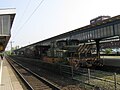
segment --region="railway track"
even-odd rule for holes
[[[74,69],[70,66],[62,65],[60,67],[60,72],[62,76],[68,77],[72,77],[74,81],[75,80],[78,81],[86,85],[94,88],[95,87],[101,85],[101,82],[103,83],[104,82],[109,84],[107,85],[111,84],[113,85],[111,85],[113,90],[114,87],[114,83],[116,82],[114,82],[113,78],[113,74],[111,74],[108,72],[101,71],[92,69],[90,71],[90,83],[88,83],[88,75],[89,77],[88,73],[88,69],[86,68],[79,68],[79,70],[72,70]],[[31,67],[30,69],[31,71],[33,67],[34,69],[36,70],[32,70],[38,72],[37,69],[39,69],[40,64],[41,66],[41,63],[43,64],[42,65],[47,67],[48,69],[49,67],[49,71],[52,70],[50,71],[55,71],[50,69],[51,68],[53,69],[57,67],[54,66],[54,68],[52,66],[46,65],[41,62],[38,61],[36,60],[25,59],[25,60],[22,58],[21,58],[17,60],[17,57],[15,61],[19,62],[19,61],[21,61],[20,63],[23,65],[23,62],[26,63],[24,66],[27,66],[27,64]],[[117,86],[120,85],[119,80],[117,83],[116,81]],[[95,81],[99,83],[99,85],[98,85],[94,82],[92,81]],[[105,89],[106,87],[107,86],[103,86]],[[59,73],[59,68],[58,71]],[[70,90],[72,89],[67,89]],[[36,66],[34,67],[32,66]],[[101,87],[102,87],[102,86],[99,86]],[[109,90],[108,88],[107,90]],[[41,68],[43,67],[40,67]]]
[[[24,67],[20,64],[11,59],[7,57],[6,60],[7,58],[7,60],[13,68],[21,78],[22,79],[29,90],[59,90],[61,89],[52,83],[46,80],[45,78],[41,77],[28,69]]]

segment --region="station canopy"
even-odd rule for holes
[[[8,8],[10,9],[6,8],[8,9],[0,9],[0,52],[4,51],[6,47],[11,36],[11,29],[13,22],[16,12],[14,8]]]

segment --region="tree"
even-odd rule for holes
[[[112,49],[108,48],[106,49],[105,50],[105,54],[111,54],[112,53]]]
[[[19,46],[14,46],[16,47],[12,47],[12,51],[13,50],[19,49]]]
[[[4,52],[8,55],[10,55],[14,54],[13,51],[20,48],[19,47],[19,46],[15,46],[14,48],[13,46],[11,50],[6,51]]]
[[[8,55],[11,55],[11,51],[6,51],[4,52]]]

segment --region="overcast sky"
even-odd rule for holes
[[[115,16],[120,14],[120,0],[43,0],[42,4],[38,7],[42,0],[0,0],[0,8],[16,8],[16,16],[13,25],[11,34],[12,34],[10,41],[13,41],[13,46],[15,46],[19,45],[20,47],[23,46],[37,42],[51,37],[57,35],[85,26],[89,24],[90,19],[94,18],[98,16],[104,15]],[[11,48],[10,47],[10,43],[8,43],[7,49]],[[35,8],[39,7],[38,8],[38,9]]]

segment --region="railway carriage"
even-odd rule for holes
[[[50,48],[48,49],[47,54],[44,58],[43,60],[50,63],[62,63],[71,65],[75,67],[82,66],[92,66],[98,59],[97,55],[96,54],[94,49],[96,48],[94,44],[89,43],[85,44],[79,44],[79,40],[62,40],[60,41],[54,42],[54,44],[52,43]]]

